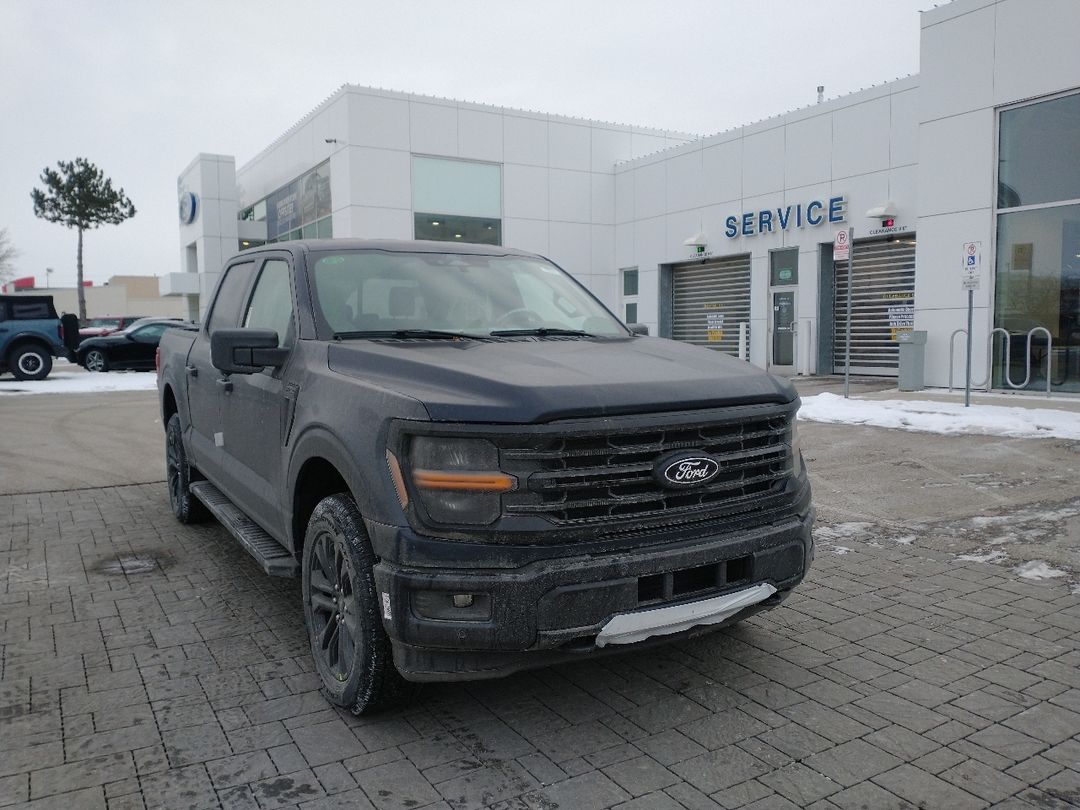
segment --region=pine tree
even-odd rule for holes
[[[83,283],[83,232],[89,229],[95,229],[104,224],[118,224],[135,215],[137,211],[122,189],[114,190],[111,179],[105,177],[101,170],[84,158],[78,157],[73,161],[57,161],[58,171],[47,167],[43,171],[40,178],[45,189],[33,189],[31,193],[35,216],[76,229],[78,233],[77,262],[78,319],[86,320],[85,294]]]

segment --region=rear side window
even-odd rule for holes
[[[254,269],[254,262],[245,262],[228,267],[218,289],[207,324],[207,329],[210,334],[216,329],[234,327],[239,323],[241,306]]]
[[[245,315],[243,326],[248,327],[271,329],[277,333],[280,346],[288,345],[292,340],[293,307],[290,278],[289,264],[284,260],[267,260],[261,271]]]
[[[52,318],[48,304],[41,302],[22,303],[16,302],[11,303],[12,315],[12,319],[17,320],[46,320]]]

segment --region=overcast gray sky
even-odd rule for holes
[[[345,82],[596,119],[709,134],[813,103],[820,83],[830,98],[918,71],[919,11],[935,6],[931,0],[563,0],[348,1],[150,0],[0,0],[2,120],[0,127],[0,222],[21,254],[16,261],[18,275],[35,275],[43,284],[46,266],[54,268],[53,286],[71,286],[75,277],[76,233],[33,217],[30,193],[44,167],[82,155],[92,161],[128,193],[139,211],[134,220],[88,233],[85,246],[86,277],[98,284],[117,274],[161,274],[180,270],[175,178],[198,152],[232,153],[240,166]]]

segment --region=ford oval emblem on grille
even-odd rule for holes
[[[719,463],[714,459],[706,456],[681,455],[662,459],[654,468],[654,474],[660,483],[667,487],[674,488],[689,487],[706,483],[714,478],[720,471]]]

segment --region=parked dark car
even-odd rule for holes
[[[53,356],[71,358],[71,351],[77,343],[78,319],[72,315],[58,316],[51,296],[0,296],[0,374],[9,371],[18,379],[35,381],[45,379],[51,371]]]
[[[161,336],[169,328],[197,329],[197,325],[173,319],[159,318],[143,318],[132,323],[122,331],[82,341],[77,348],[76,357],[78,363],[93,372],[125,369],[142,370],[153,370],[155,366],[155,356]]]
[[[131,315],[129,316],[110,316],[90,318],[80,324],[79,333],[80,340],[85,340],[89,338],[103,336],[126,329],[134,322],[147,316]]]

